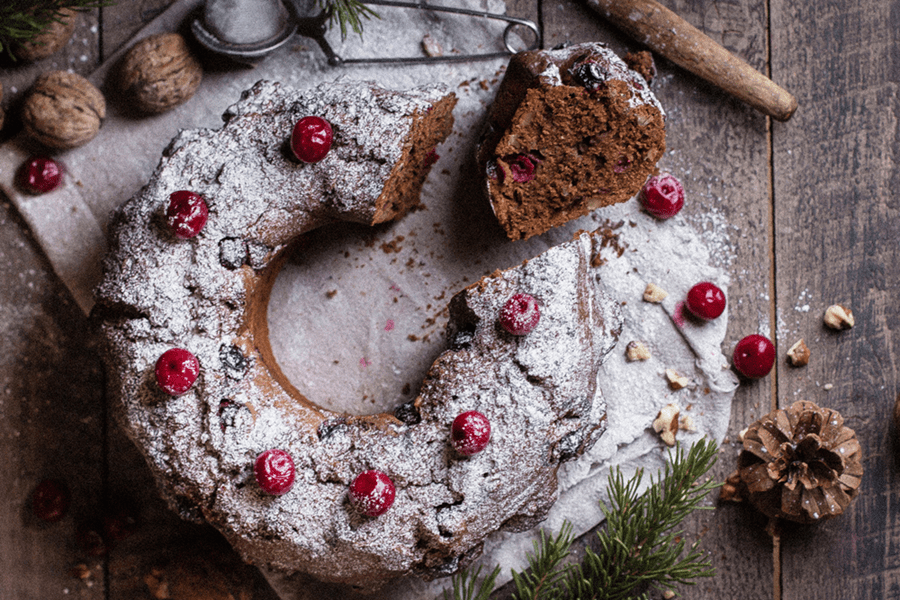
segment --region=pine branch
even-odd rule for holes
[[[534,552],[528,554],[529,570],[523,573],[512,572],[516,600],[558,600],[563,598],[603,600],[648,599],[647,590],[653,587],[664,590],[677,583],[691,585],[700,577],[711,577],[714,573],[709,558],[700,550],[698,540],[686,550],[683,534],[672,532],[693,510],[709,508],[700,505],[707,494],[719,484],[711,481],[698,482],[715,463],[717,450],[715,442],[702,440],[691,446],[686,454],[681,446],[672,454],[657,482],[651,479],[649,488],[643,494],[639,493],[643,476],[642,469],[626,481],[619,469],[615,469],[608,482],[610,505],[603,508],[607,526],[597,534],[598,550],[586,549],[586,555],[581,563],[563,565],[572,544],[572,526],[567,522],[556,537],[548,536],[542,531],[540,540],[534,541]],[[453,578],[453,597],[445,590],[444,600],[487,600],[500,569],[499,565],[480,585],[477,596],[472,595],[480,569],[471,574],[464,572]]]
[[[329,13],[329,25],[333,26],[336,20],[340,28],[342,40],[347,38],[348,27],[361,37],[363,30],[362,19],[376,18],[380,20],[380,16],[372,9],[364,4],[359,0],[317,0],[323,10]]]
[[[0,52],[9,51],[11,44],[28,42],[45,30],[50,24],[61,20],[61,11],[65,9],[85,9],[98,8],[114,4],[113,0],[7,0],[0,3]]]
[[[606,528],[598,534],[599,549],[596,553],[588,550],[584,562],[571,570],[567,582],[574,597],[608,600],[623,600],[651,586],[664,589],[676,583],[691,584],[695,578],[712,576],[711,561],[699,550],[697,541],[686,552],[683,534],[671,532],[688,514],[697,509],[707,493],[719,485],[710,481],[695,483],[715,464],[716,448],[714,443],[701,441],[691,447],[686,456],[680,447],[666,466],[658,483],[652,480],[647,492],[639,496],[637,492],[643,475],[640,471],[626,483],[618,468],[609,481],[610,507],[604,507],[607,523]]]
[[[449,590],[444,590],[444,600],[488,600],[491,593],[494,587],[495,582],[501,571],[499,565],[479,583],[478,580],[481,570],[481,565],[472,572],[467,569],[464,569],[452,577],[452,596]]]
[[[572,542],[572,525],[566,521],[556,537],[548,537],[542,529],[540,539],[534,542],[534,552],[528,555],[529,569],[521,573],[512,570],[512,577],[517,591],[513,596],[515,600],[536,600],[540,599],[553,600],[563,598],[565,589],[563,585],[566,570],[561,565],[564,559],[569,555]]]

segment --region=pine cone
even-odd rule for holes
[[[842,514],[857,494],[863,472],[861,461],[861,448],[854,431],[844,426],[842,416],[834,410],[821,408],[809,401],[798,401],[787,409],[774,411],[750,426],[744,435],[743,448],[738,459],[738,471],[729,478],[730,488],[739,487],[739,495],[746,498],[758,509],[769,517],[785,519],[801,523],[810,523]]]

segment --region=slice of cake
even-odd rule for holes
[[[665,151],[665,114],[643,76],[630,68],[602,43],[585,43],[547,51],[520,52],[512,58],[489,114],[476,154],[495,215],[510,239],[525,239],[583,215],[599,207],[625,201],[637,193],[648,176],[657,172],[656,164]]]

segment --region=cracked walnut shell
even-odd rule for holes
[[[854,431],[844,426],[843,419],[837,411],[821,408],[809,401],[798,401],[789,408],[776,410],[751,425],[744,436],[743,447],[738,459],[738,470],[728,480],[743,498],[747,498],[758,509],[771,518],[781,518],[801,523],[811,523],[842,514],[858,493],[862,475],[861,448]]]
[[[119,87],[141,113],[152,114],[164,112],[190,99],[199,87],[202,77],[202,68],[198,60],[191,52],[185,39],[178,33],[163,33],[150,36],[140,41],[128,50],[121,65]]]
[[[79,75],[65,71],[51,71],[40,76],[29,91],[22,106],[22,119],[25,131],[31,138],[51,148],[60,149],[69,149],[83,145],[95,137],[106,114],[106,104],[103,94],[85,78]]]

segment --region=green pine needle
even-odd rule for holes
[[[330,13],[329,20],[329,25],[333,26],[336,20],[340,28],[342,39],[346,39],[348,28],[362,37],[363,28],[362,19],[376,18],[380,20],[380,17],[375,11],[364,4],[359,0],[317,0],[323,10]]]
[[[51,23],[60,21],[62,9],[86,9],[97,8],[111,5],[114,0],[7,0],[0,3],[0,52],[5,51],[9,53],[11,45],[17,43],[25,43],[32,40],[48,27]]]
[[[512,577],[517,591],[513,596],[515,600],[536,600],[540,598],[551,600],[563,599],[565,590],[563,584],[567,569],[561,565],[569,554],[572,541],[572,525],[566,521],[556,537],[548,537],[542,529],[540,539],[534,542],[534,553],[528,554],[529,569],[521,574],[512,570]]]
[[[651,477],[649,488],[642,494],[638,493],[643,477],[642,469],[626,481],[618,467],[611,475],[608,484],[610,504],[603,507],[607,525],[597,533],[597,550],[586,549],[586,555],[580,563],[563,563],[569,555],[572,542],[572,526],[567,522],[557,536],[547,536],[542,530],[540,539],[534,542],[534,552],[528,555],[529,569],[523,573],[512,572],[516,600],[607,600],[646,599],[649,588],[668,590],[675,584],[693,585],[695,579],[714,575],[710,559],[699,548],[699,539],[687,548],[683,533],[673,531],[693,510],[711,508],[700,505],[707,494],[719,484],[709,480],[699,481],[716,462],[717,448],[713,441],[701,440],[685,451],[680,446],[671,455],[657,482]],[[453,578],[453,600],[487,599],[494,581],[499,573],[498,568],[480,584],[477,597],[471,594],[480,569],[471,574],[464,571]],[[445,600],[452,599],[445,590]]]
[[[466,569],[464,569],[452,577],[452,597],[450,591],[444,590],[444,600],[488,600],[491,593],[494,587],[495,582],[501,571],[499,565],[479,583],[478,578],[481,571],[481,565],[472,572]]]

